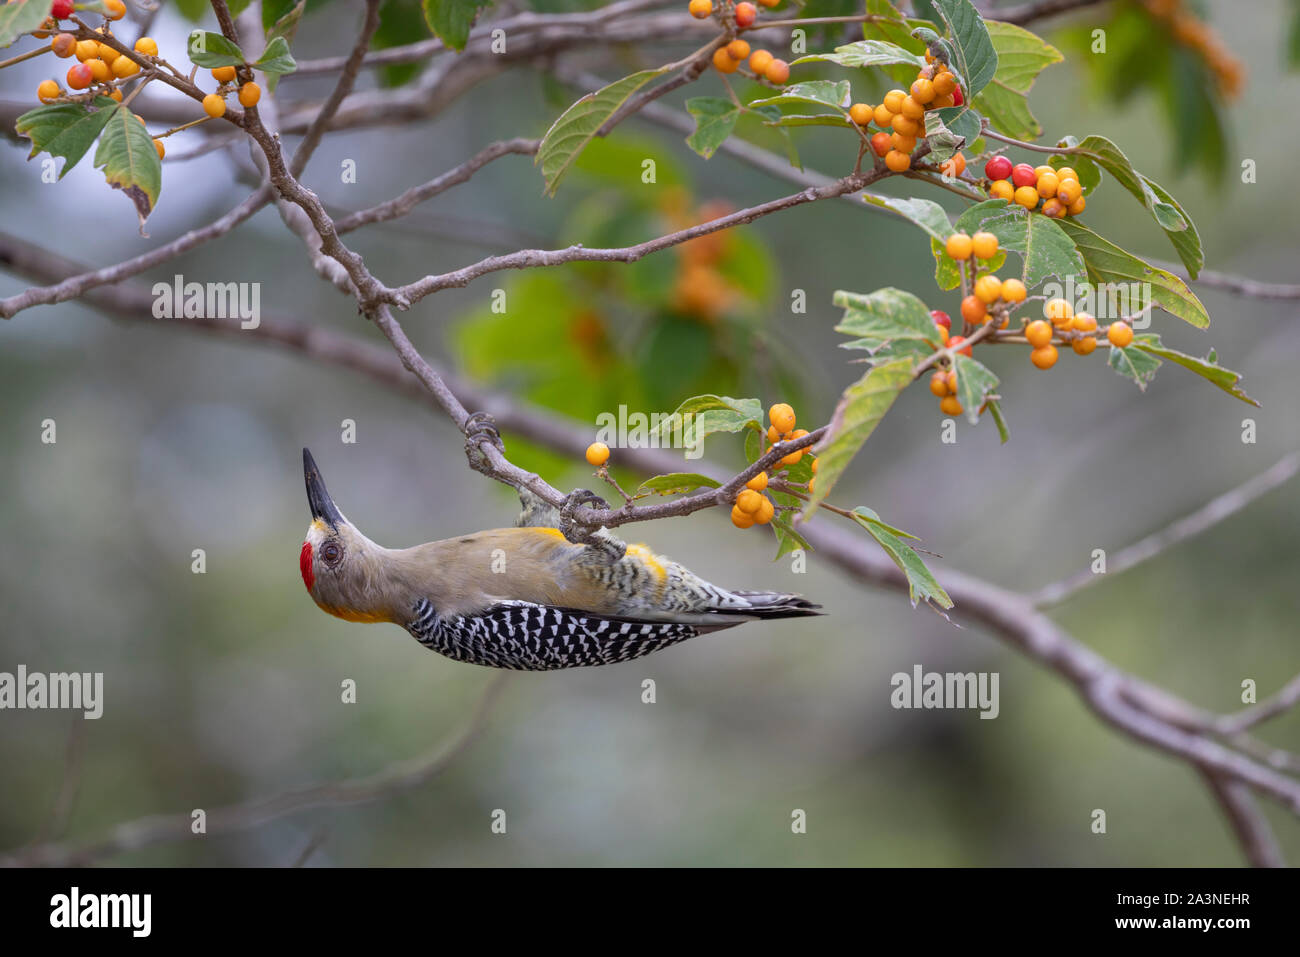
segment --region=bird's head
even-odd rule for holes
[[[303,580],[314,601],[326,612],[349,621],[366,622],[392,621],[392,617],[387,611],[382,564],[383,549],[358,531],[338,509],[328,492],[315,462],[309,451],[304,448],[303,455],[306,490],[312,517],[300,554],[300,568]]]

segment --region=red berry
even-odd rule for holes
[[[949,315],[945,312],[941,310],[932,310],[930,314],[936,326],[940,326],[951,329],[952,321]]]
[[[1032,186],[1036,186],[1037,180],[1037,174],[1032,166],[1026,163],[1022,163],[1014,166],[1011,172],[1012,183],[1017,187]]]
[[[87,89],[94,80],[92,69],[87,63],[77,63],[70,68],[67,74],[67,82],[69,87],[75,90]]]
[[[959,85],[953,90],[954,106],[962,106],[964,103],[964,95]]]
[[[992,181],[1003,180],[1007,179],[1012,175],[1013,165],[1007,157],[1003,156],[996,156],[987,162],[984,170],[986,177]]]
[[[957,349],[961,344],[965,342],[965,338],[961,336],[955,336],[950,339],[949,346],[950,348]],[[968,348],[958,350],[964,355],[971,357],[973,353],[973,347],[966,347]]]
[[[74,5],[73,0],[54,0],[51,10],[51,15],[57,19],[61,20],[70,18],[74,12]]]
[[[751,2],[742,2],[735,5],[735,18],[737,26],[741,28],[746,28],[752,25],[755,21],[757,17],[757,9]]]

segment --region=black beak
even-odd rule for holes
[[[336,527],[344,522],[343,517],[335,505],[324,484],[317,466],[309,450],[303,448],[303,460],[306,490],[313,519],[321,519],[332,527]]]

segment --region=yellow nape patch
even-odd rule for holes
[[[663,582],[667,576],[666,570],[656,555],[647,547],[641,544],[634,544],[627,547],[627,553],[635,557],[652,570],[659,581]]]
[[[390,617],[344,608],[339,608],[318,603],[323,610],[332,615],[346,621],[358,623],[386,623],[391,621]]]
[[[555,528],[535,527],[529,530],[563,541],[567,541],[561,531]]]

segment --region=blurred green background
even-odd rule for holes
[[[509,492],[467,469],[455,428],[426,408],[350,373],[232,338],[193,334],[176,321],[121,322],[69,303],[28,310],[0,327],[0,669],[104,671],[104,718],[54,711],[0,713],[0,848],[16,849],[43,831],[60,788],[71,726],[83,723],[85,751],[66,839],[88,840],[137,815],[203,808],[374,770],[429,749],[461,727],[492,673],[431,655],[396,627],[352,625],[323,615],[304,592],[295,559],[308,518],[299,451],[310,446],[340,507],[373,539],[394,547],[512,522],[518,505]],[[381,803],[298,815],[240,835],[198,838],[112,859],[114,863],[288,865],[319,838],[311,865],[1237,865],[1242,857],[1197,773],[1102,726],[1068,688],[976,627],[956,628],[896,594],[854,586],[813,553],[799,575],[758,530],[736,531],[720,511],[638,527],[649,544],[719,583],[801,591],[827,606],[825,619],[745,626],[621,666],[511,677],[480,741],[431,784]],[[1300,345],[1295,303],[1250,300],[1199,287],[1215,323],[1204,333],[1157,313],[1165,342],[1200,356],[1213,346],[1264,407],[1255,411],[1172,365],[1142,394],[1093,356],[1038,373],[1017,349],[985,357],[1000,375],[1012,440],[1000,447],[992,423],[960,424],[956,445],[940,443],[940,415],[924,387],[906,392],[834,495],[922,537],[937,575],[955,567],[1028,591],[1087,566],[1093,548],[1118,549],[1264,468],[1300,443],[1293,364]],[[418,303],[403,319],[417,346],[448,365],[589,420],[619,404],[663,412],[698,390],[794,402],[802,425],[825,422],[841,389],[861,373],[838,348],[831,292],[897,285],[955,313],[958,296],[936,290],[927,239],[907,224],[837,202],[804,207],[732,232],[716,270],[724,281],[693,298],[678,287],[691,255],[665,251],[632,267],[579,265],[528,274],[498,273]],[[1206,3],[1207,19],[1247,69],[1243,93],[1223,111],[1222,163],[1190,164],[1150,83],[1116,106],[1066,31],[1110,22],[1104,9],[1039,26],[1068,56],[1039,80],[1030,100],[1047,138],[1102,132],[1179,199],[1200,227],[1210,268],[1284,282],[1297,276],[1294,104],[1300,82],[1285,66],[1290,3]],[[1245,677],[1267,694],[1300,669],[1296,486],[1290,485],[1138,570],[1087,590],[1053,613],[1079,640],[1131,671],[1213,710],[1235,711]],[[403,221],[346,237],[392,285],[524,245],[636,242],[720,202],[736,209],[793,190],[721,153],[705,163],[674,134],[634,119],[594,149],[552,201],[527,158],[505,157]],[[0,150],[2,229],[97,266],[139,253],[227,210],[248,192],[227,152],[164,165],[162,198],[144,241],[128,206],[85,161],[57,186],[44,184],[18,144]],[[520,67],[481,84],[434,121],[330,135],[304,177],[333,210],[359,209],[436,175],[498,138],[541,135],[575,93]],[[372,342],[384,341],[345,298],[316,278],[273,209],[231,234],[136,280],[261,281],[263,307]],[[929,670],[1000,672],[1001,716],[890,708],[890,675],[919,663]],[[1174,258],[1158,228],[1109,179],[1088,205],[1087,224],[1139,255]],[[341,54],[357,8],[336,1],[305,22],[293,46],[299,58]],[[573,58],[611,78],[694,49],[695,33],[677,44]],[[841,131],[806,130],[798,145],[808,167],[839,174],[854,159]],[[517,460],[563,489],[592,483],[590,468],[512,443]],[[38,62],[4,71],[4,96],[22,99],[49,70]],[[151,33],[177,51],[190,25],[166,6]],[[1300,822],[1266,806],[1289,857],[1300,855]],[[326,78],[288,78],[280,98],[324,96]],[[709,460],[725,467],[741,462],[738,439],[709,439]],[[1265,729],[1278,745],[1300,743],[1295,714]],[[640,182],[640,158],[657,159],[658,183]],[[1240,442],[1244,417],[1258,420],[1258,444]],[[1092,809],[1107,810],[1108,834],[1090,833]],[[191,574],[192,549],[207,550],[207,574]],[[507,314],[489,312],[493,289],[507,290]],[[807,811],[807,834],[791,834],[792,809]],[[789,312],[794,288],[807,291],[807,314]],[[57,420],[57,445],[39,441],[45,418]],[[508,812],[508,834],[490,832],[493,810]],[[1241,160],[1258,164],[1258,183],[1240,182]],[[643,679],[657,681],[657,704],[641,703]],[[340,441],[342,420],[356,420],[357,443]],[[339,701],[344,679],[357,682],[357,703]],[[687,95],[719,95],[714,74]],[[0,296],[29,284],[0,273]],[[357,183],[339,181],[346,159],[357,161]]]

